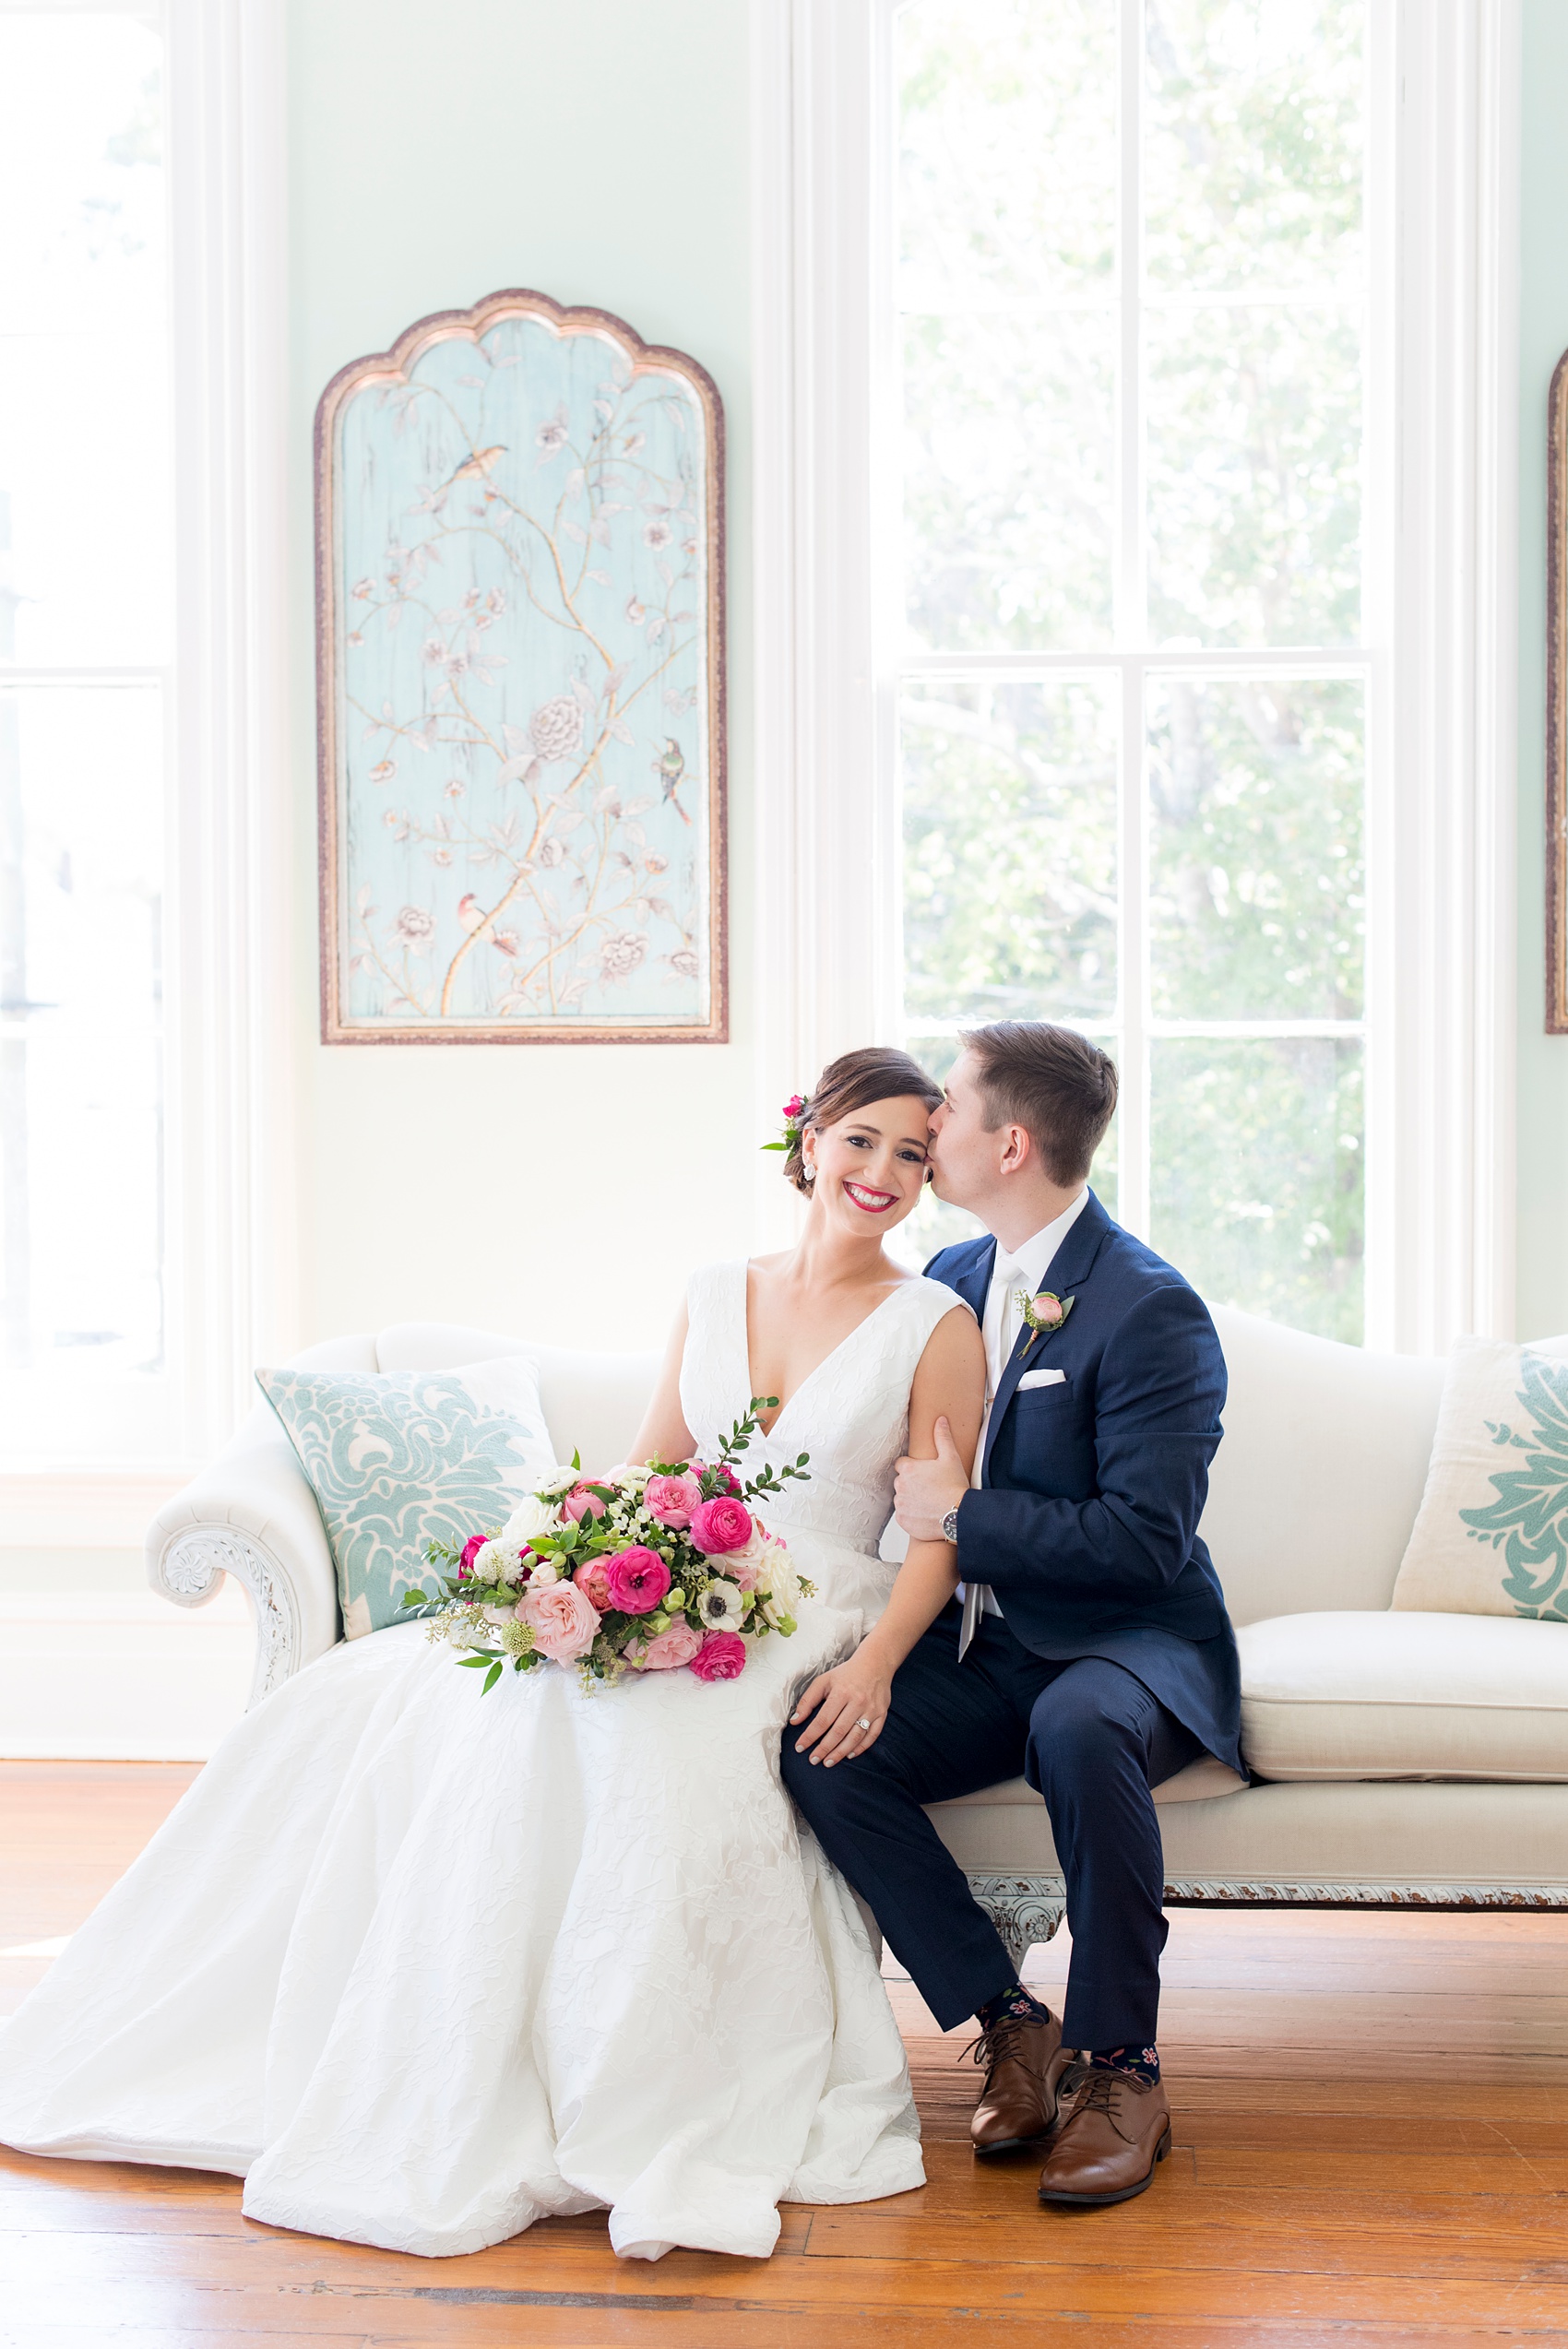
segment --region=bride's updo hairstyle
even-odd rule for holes
[[[841,1055],[824,1070],[802,1111],[784,1165],[785,1178],[803,1195],[810,1197],[812,1185],[805,1180],[802,1138],[807,1126],[819,1131],[880,1100],[910,1097],[922,1100],[929,1110],[934,1110],[944,1098],[942,1089],[912,1057],[893,1048],[867,1047]]]

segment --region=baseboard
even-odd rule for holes
[[[155,1761],[204,1761],[244,1712],[251,1680],[255,1640],[244,1592],[230,1582],[205,1608],[180,1609],[153,1593],[79,1591],[53,1594],[0,1592],[0,1758]]]

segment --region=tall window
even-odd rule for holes
[[[885,597],[902,798],[905,1035],[936,1071],[951,1063],[960,1026],[1003,1016],[1075,1024],[1117,1055],[1123,1103],[1094,1176],[1106,1203],[1206,1294],[1334,1337],[1361,1338],[1366,1216],[1364,820],[1380,552],[1363,454],[1374,411],[1367,232],[1369,66],[1366,0],[910,0],[895,17],[894,339],[887,442],[901,448],[899,563]],[[930,1203],[910,1242],[917,1251],[969,1227]]]
[[[161,32],[156,6],[90,10],[0,7],[0,1406],[3,1454],[125,1456],[171,1448],[166,1370],[162,986],[164,804],[172,646],[171,430]]]

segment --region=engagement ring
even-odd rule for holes
[[[870,1719],[862,1715],[857,1723],[857,1726],[863,1731],[869,1730],[871,1726]]]

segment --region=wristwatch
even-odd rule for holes
[[[950,1544],[956,1545],[958,1537],[958,1507],[956,1507],[945,1513],[941,1522],[942,1537]]]

